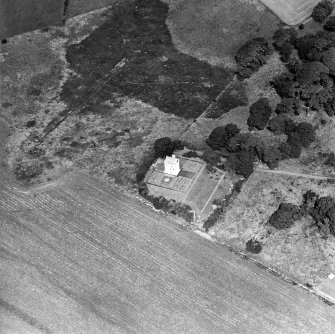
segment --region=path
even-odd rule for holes
[[[283,170],[276,170],[261,168],[257,167],[254,171],[260,173],[264,173],[277,174],[291,176],[308,178],[312,179],[327,180],[335,180],[335,177],[329,177],[317,175],[301,173],[285,171]]]

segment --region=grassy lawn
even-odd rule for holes
[[[210,197],[220,179],[221,175],[215,175],[211,173],[205,168],[202,173],[197,180],[195,186],[191,190],[187,197],[188,201],[195,204],[197,208],[201,211],[204,207],[207,201]]]
[[[182,1],[171,10],[167,22],[172,35],[173,40],[178,49],[185,53],[189,54],[212,64],[231,67],[235,67],[234,55],[238,48],[248,40],[255,37],[264,37],[270,40],[274,32],[280,23],[279,19],[264,7],[261,3],[253,1],[219,0],[190,0],[188,1]]]

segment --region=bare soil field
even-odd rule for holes
[[[332,308],[310,293],[288,283],[221,247],[183,228],[135,200],[85,174],[71,174],[47,187],[28,190],[13,187],[1,169],[0,178],[1,261],[0,324],[3,333],[200,333],[312,333],[333,333],[335,328],[335,315]]]

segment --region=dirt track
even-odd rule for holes
[[[284,175],[298,177],[308,178],[312,179],[327,180],[335,180],[335,178],[334,177],[330,177],[312,174],[299,173],[282,170],[275,170],[262,168],[258,168],[254,171],[260,173],[266,173]]]
[[[45,188],[41,191],[19,191],[1,174],[0,188],[1,254],[1,285],[0,300],[2,333],[109,333],[113,332],[162,333],[333,333],[335,329],[335,313],[333,308],[326,305],[314,296],[275,277],[263,270],[238,258],[233,254],[164,218],[136,200],[127,197],[94,179],[83,174],[67,177],[57,185]]]

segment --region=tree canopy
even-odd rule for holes
[[[266,126],[267,125],[271,115],[272,111],[271,107],[270,107],[268,99],[264,98],[261,98],[251,105],[249,110],[250,114],[249,119],[248,117],[247,123],[251,131],[254,127],[255,128],[259,130],[263,130]]]
[[[312,18],[317,22],[321,23],[331,14],[333,10],[333,6],[332,1],[328,0],[323,0],[317,4],[314,8],[312,14]]]
[[[289,228],[293,225],[295,221],[301,218],[301,216],[300,207],[291,203],[281,203],[277,210],[270,216],[269,223],[274,227],[279,230]]]
[[[263,38],[255,38],[250,40],[240,47],[236,53],[235,58],[238,68],[237,72],[240,78],[246,78],[250,77],[252,73],[257,71],[262,65],[266,63],[266,56],[270,54],[271,50],[269,46],[267,41]]]

